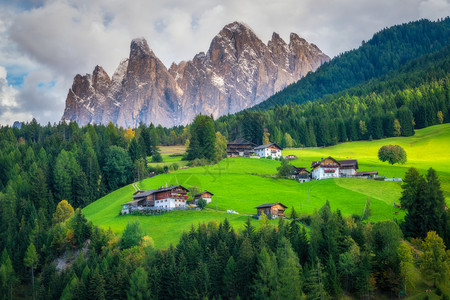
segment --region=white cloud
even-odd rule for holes
[[[10,85],[8,84],[7,77],[7,73],[4,67],[0,66],[0,124],[8,125],[12,125],[14,121],[19,120],[26,120],[31,119],[31,114],[23,113],[17,110],[19,106],[16,100],[16,98],[18,91]]]
[[[139,0],[133,1],[111,0],[44,0],[26,10],[18,6],[9,5],[0,10],[0,65],[5,67],[13,78],[27,75],[19,86],[15,86],[16,112],[25,112],[37,117],[40,122],[58,121],[62,114],[66,95],[76,74],[91,73],[96,64],[103,66],[111,76],[121,59],[129,55],[129,45],[132,38],[145,37],[157,56],[169,67],[171,63],[190,59],[200,51],[207,51],[212,39],[225,24],[238,20],[247,23],[265,43],[269,40],[273,31],[278,32],[287,41],[290,32],[294,32],[319,46],[326,54],[333,56],[356,47],[364,40],[368,40],[376,32],[385,27],[421,18],[437,19],[449,14],[450,0],[350,0],[280,0],[200,0],[190,1],[168,0]],[[10,89],[11,82],[5,85]]]

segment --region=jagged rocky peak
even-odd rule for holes
[[[145,38],[136,38],[131,41],[130,50],[130,57],[133,56],[138,56],[142,54],[150,54],[150,50],[151,51]]]
[[[117,68],[114,73],[112,77],[112,81],[114,82],[120,80],[122,80],[126,72],[128,65],[129,59],[127,58],[123,59],[122,60]]]
[[[213,61],[221,59],[225,56],[233,55],[233,58],[238,59],[245,50],[249,48],[259,53],[265,45],[262,42],[248,26],[240,22],[234,22],[225,26],[212,40],[208,53]]]
[[[168,127],[189,123],[198,114],[211,114],[216,118],[224,114],[233,113],[260,103],[289,84],[298,80],[309,72],[315,70],[329,58],[315,46],[293,33],[288,44],[277,33],[273,33],[272,37],[267,43],[263,43],[250,27],[241,22],[234,22],[224,26],[212,40],[208,51],[198,53],[190,60],[174,63],[167,69],[152,50],[144,38],[139,38],[131,40],[129,58],[121,61],[111,78],[100,65],[95,68],[93,74],[77,75],[66,99],[66,108],[63,116],[63,120],[75,120],[81,125],[89,123],[107,123],[111,121],[119,126],[130,127],[138,126],[139,122],[159,124]]]
[[[290,45],[297,45],[308,46],[309,44],[306,40],[300,37],[295,33],[290,33]]]
[[[109,76],[106,72],[102,67],[97,65],[94,69],[92,79],[93,77],[93,83],[92,81],[93,88],[103,94],[106,94],[108,90],[111,80]]]

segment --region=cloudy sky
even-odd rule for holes
[[[91,73],[96,65],[102,65],[111,76],[121,59],[128,56],[130,40],[136,37],[144,37],[158,57],[168,66],[173,62],[191,59],[196,53],[207,50],[212,39],[224,25],[234,21],[240,21],[249,25],[263,41],[267,42],[274,31],[287,41],[291,31],[318,45],[320,49],[331,57],[359,46],[362,40],[368,40],[376,31],[389,26],[422,18],[434,20],[450,15],[450,0],[252,0],[192,0],[188,1],[174,0],[47,0],[0,0],[0,125],[10,125],[15,121],[29,121],[34,117],[41,123],[58,122],[63,114],[66,95],[76,74]]]

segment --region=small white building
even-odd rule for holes
[[[317,180],[331,178],[337,178],[341,175],[339,175],[340,171],[340,163],[331,157],[328,157],[328,158],[317,161],[312,162],[311,166],[312,170],[312,178]]]
[[[210,203],[212,201],[212,197],[214,194],[206,190],[198,194],[194,195],[194,201],[197,205],[197,201],[200,199],[204,199],[207,203]]]
[[[254,148],[254,151],[256,155],[262,158],[266,158],[270,156],[273,159],[277,158],[281,158],[281,152],[282,148],[273,142],[272,144],[261,145]]]

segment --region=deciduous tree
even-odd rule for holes
[[[53,221],[55,224],[63,222],[72,217],[74,213],[74,209],[73,208],[66,200],[63,200],[58,203],[55,213],[53,215]]]
[[[397,145],[385,145],[380,148],[378,152],[378,156],[379,160],[384,162],[387,161],[392,165],[396,163],[402,164],[406,163],[407,159],[407,155],[406,152],[401,146]]]

